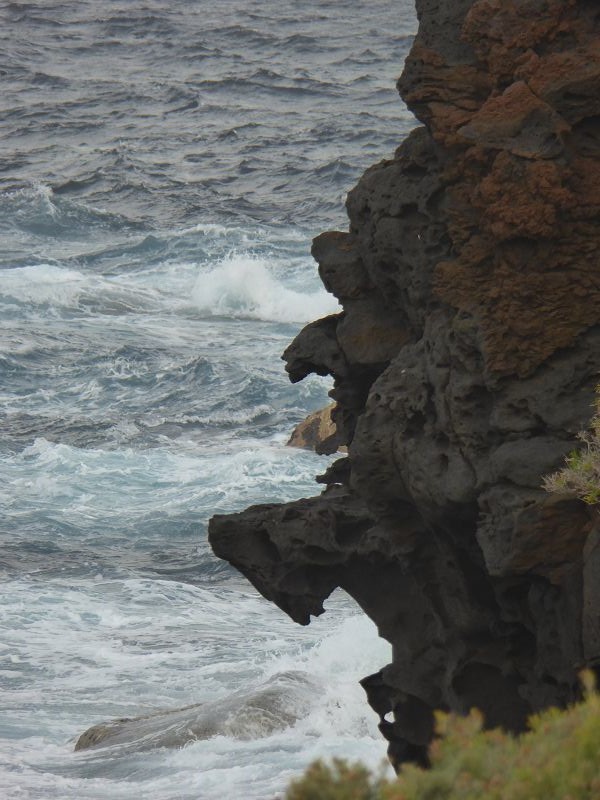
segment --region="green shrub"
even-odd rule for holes
[[[439,714],[437,724],[438,736],[430,750],[432,766],[429,770],[410,765],[405,765],[396,779],[388,780],[372,775],[361,765],[350,765],[338,759],[330,765],[319,762],[312,765],[303,776],[289,787],[285,800],[598,800],[600,796],[600,696],[590,691],[584,701],[564,711],[550,709],[530,719],[530,730],[516,738],[499,730],[483,731],[481,714],[474,710],[466,717]]]
[[[579,437],[583,444],[581,448],[573,451],[567,456],[565,466],[559,471],[545,478],[543,485],[546,490],[553,492],[566,492],[575,494],[587,503],[592,505],[600,504],[600,385],[597,390],[596,412],[591,422],[591,431],[579,433]]]
[[[285,796],[286,800],[379,800],[382,796],[379,790],[382,782],[373,777],[367,768],[359,764],[350,764],[340,759],[335,759],[330,766],[318,761],[309,766],[303,777],[291,784]]]

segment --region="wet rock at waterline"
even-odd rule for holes
[[[341,450],[346,451],[345,447],[338,445],[337,436],[337,430],[334,418],[336,407],[334,403],[312,413],[295,427],[286,446],[312,450],[322,454],[331,453]]]
[[[600,62],[597,52],[600,16],[596,3],[417,0],[420,28],[398,84],[402,97],[421,122],[390,159],[371,167],[348,196],[349,232],[328,232],[316,238],[313,249],[325,287],[341,301],[343,312],[312,323],[300,332],[284,355],[292,382],[312,373],[333,376],[338,441],[350,451],[319,479],[328,485],[321,496],[282,505],[255,506],[240,514],[212,518],[209,538],[216,554],[232,563],[265,595],[301,624],[323,611],[323,600],[339,585],[355,598],[394,647],[393,661],[363,682],[395,761],[426,761],[436,708],[465,712],[478,705],[489,724],[522,731],[529,714],[549,705],[563,706],[577,698],[581,666],[596,666],[598,649],[592,586],[600,580],[595,549],[587,544],[593,524],[585,506],[572,497],[551,497],[540,488],[544,475],[558,468],[589,422],[600,365]]]
[[[169,711],[162,711],[139,717],[118,719],[91,727],[80,736],[75,745],[75,751],[118,745],[140,751],[163,747],[178,748],[191,741],[222,735],[238,739],[258,739],[289,727],[308,713],[307,694],[318,690],[318,686],[306,673],[296,672],[278,673],[262,685],[251,691],[238,691],[225,698]]]

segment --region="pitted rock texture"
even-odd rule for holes
[[[565,705],[578,695],[578,671],[585,665],[600,668],[600,568],[598,528],[586,506],[570,496],[551,496],[541,490],[542,476],[557,469],[589,422],[600,368],[600,4],[592,0],[417,0],[419,31],[398,84],[403,99],[422,123],[399,147],[394,158],[371,167],[348,196],[349,232],[324,232],[312,246],[324,285],[341,301],[343,312],[308,325],[283,354],[292,382],[312,373],[333,375],[337,442],[350,450],[317,479],[328,486],[319,497],[279,506],[261,506],[210,521],[210,540],[216,553],[236,566],[267,597],[303,625],[323,610],[323,600],[338,585],[352,595],[393,645],[393,662],[363,682],[395,761],[426,762],[435,708],[463,711],[480,706],[488,724],[521,731],[529,714],[550,704]]]

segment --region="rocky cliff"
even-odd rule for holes
[[[338,585],[354,597],[393,646],[393,662],[363,682],[395,761],[424,761],[433,729],[433,710],[482,708],[488,724],[521,730],[529,713],[551,704],[564,705],[576,697],[580,667],[600,663],[600,551],[587,508],[572,497],[550,495],[541,490],[542,476],[558,468],[591,417],[594,388],[600,371],[600,7],[596,0],[417,0],[419,30],[398,85],[402,97],[421,123],[400,146],[394,157],[370,168],[348,196],[349,232],[324,232],[312,246],[323,283],[342,303],[343,313],[308,324],[284,353],[292,382],[312,372],[334,376],[338,444],[348,444],[349,452],[318,479],[327,486],[320,496],[284,505],[266,505],[211,520],[210,540],[216,554],[230,561],[268,598],[303,625],[323,610],[323,601]]]

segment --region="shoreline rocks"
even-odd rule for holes
[[[210,520],[209,539],[216,554],[232,563],[266,596],[302,625],[323,611],[323,601],[337,585],[353,596],[393,646],[393,662],[362,682],[396,764],[408,759],[426,764],[435,708],[464,712],[477,705],[489,724],[520,732],[530,714],[549,705],[565,706],[580,695],[578,672],[586,665],[600,670],[591,586],[600,579],[589,509],[573,496],[549,496],[542,488],[543,476],[557,469],[590,421],[600,364],[600,12],[596,3],[556,0],[417,0],[419,31],[397,86],[420,123],[391,158],[369,168],[348,196],[349,231],[322,233],[312,244],[322,281],[342,304],[343,312],[306,325],[283,355],[293,383],[312,373],[333,376],[338,441],[349,450],[318,479],[327,486],[320,496],[282,505],[265,505]]]

